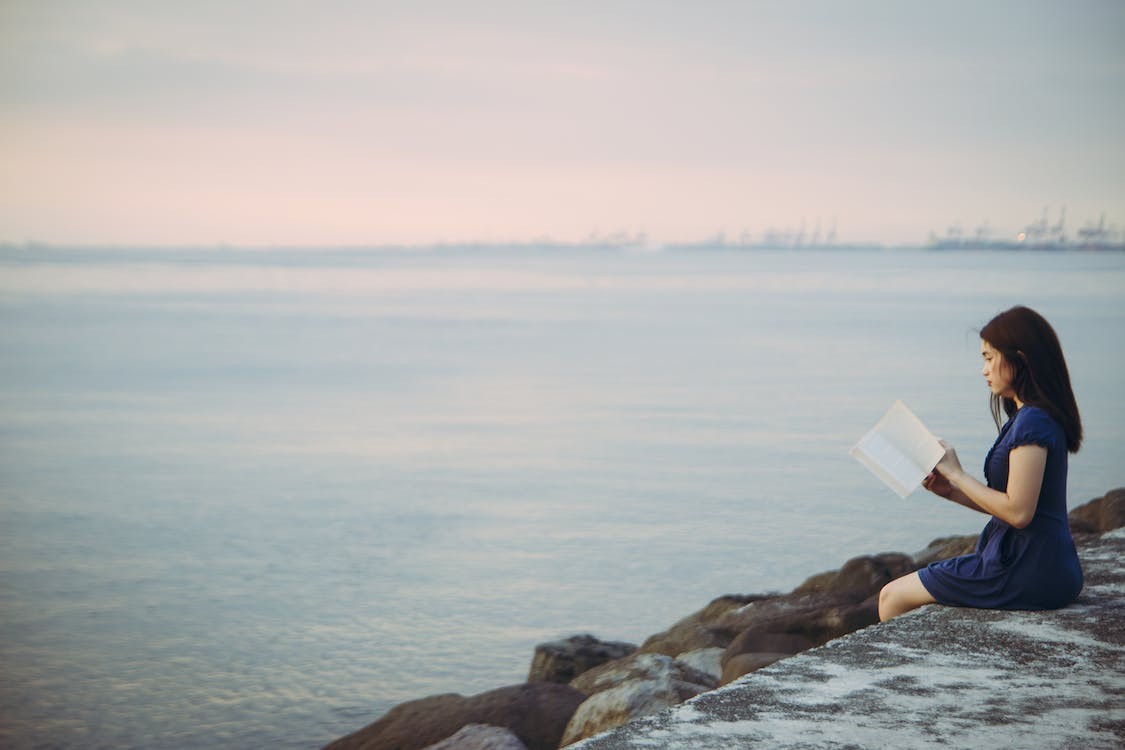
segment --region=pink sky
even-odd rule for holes
[[[730,236],[837,223],[840,241],[918,242],[958,221],[970,232],[986,220],[998,236],[1013,234],[1049,207],[1052,221],[1065,204],[1071,232],[1102,215],[1125,224],[1125,5],[1118,2],[857,2],[482,2],[51,2],[5,1],[0,14],[0,241],[94,244],[361,244],[584,239],[593,233],[644,232],[655,243],[699,239],[723,230]]]

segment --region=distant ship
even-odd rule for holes
[[[1068,237],[1065,230],[1066,210],[1064,206],[1057,223],[1052,225],[1048,221],[1046,208],[1039,220],[1034,222],[1010,239],[994,239],[987,224],[980,225],[972,236],[967,236],[959,225],[951,226],[942,238],[932,233],[927,248],[942,250],[960,249],[971,250],[1035,250],[1052,251],[1075,250],[1102,251],[1125,251],[1125,237],[1115,229],[1106,227],[1104,212],[1097,225],[1090,223],[1078,230],[1074,238]]]

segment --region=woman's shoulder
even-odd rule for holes
[[[1038,406],[1027,404],[1020,408],[1013,417],[1013,426],[1011,431],[1012,441],[1015,445],[1028,444],[1038,444],[1047,447],[1051,447],[1061,441],[1065,447],[1065,434],[1061,424],[1044,409]]]
[[[1058,424],[1054,417],[1043,407],[1031,404],[1025,404],[1015,413],[1014,418],[1017,422],[1049,422],[1057,425]]]

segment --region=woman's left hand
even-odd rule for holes
[[[923,488],[943,498],[950,499],[955,489],[951,482],[935,470],[930,472],[922,481]]]

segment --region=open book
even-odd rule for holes
[[[944,454],[944,450],[938,440],[912,412],[900,401],[896,401],[874,427],[853,446],[849,453],[881,479],[901,497],[905,497],[915,490],[928,473],[933,469]]]

